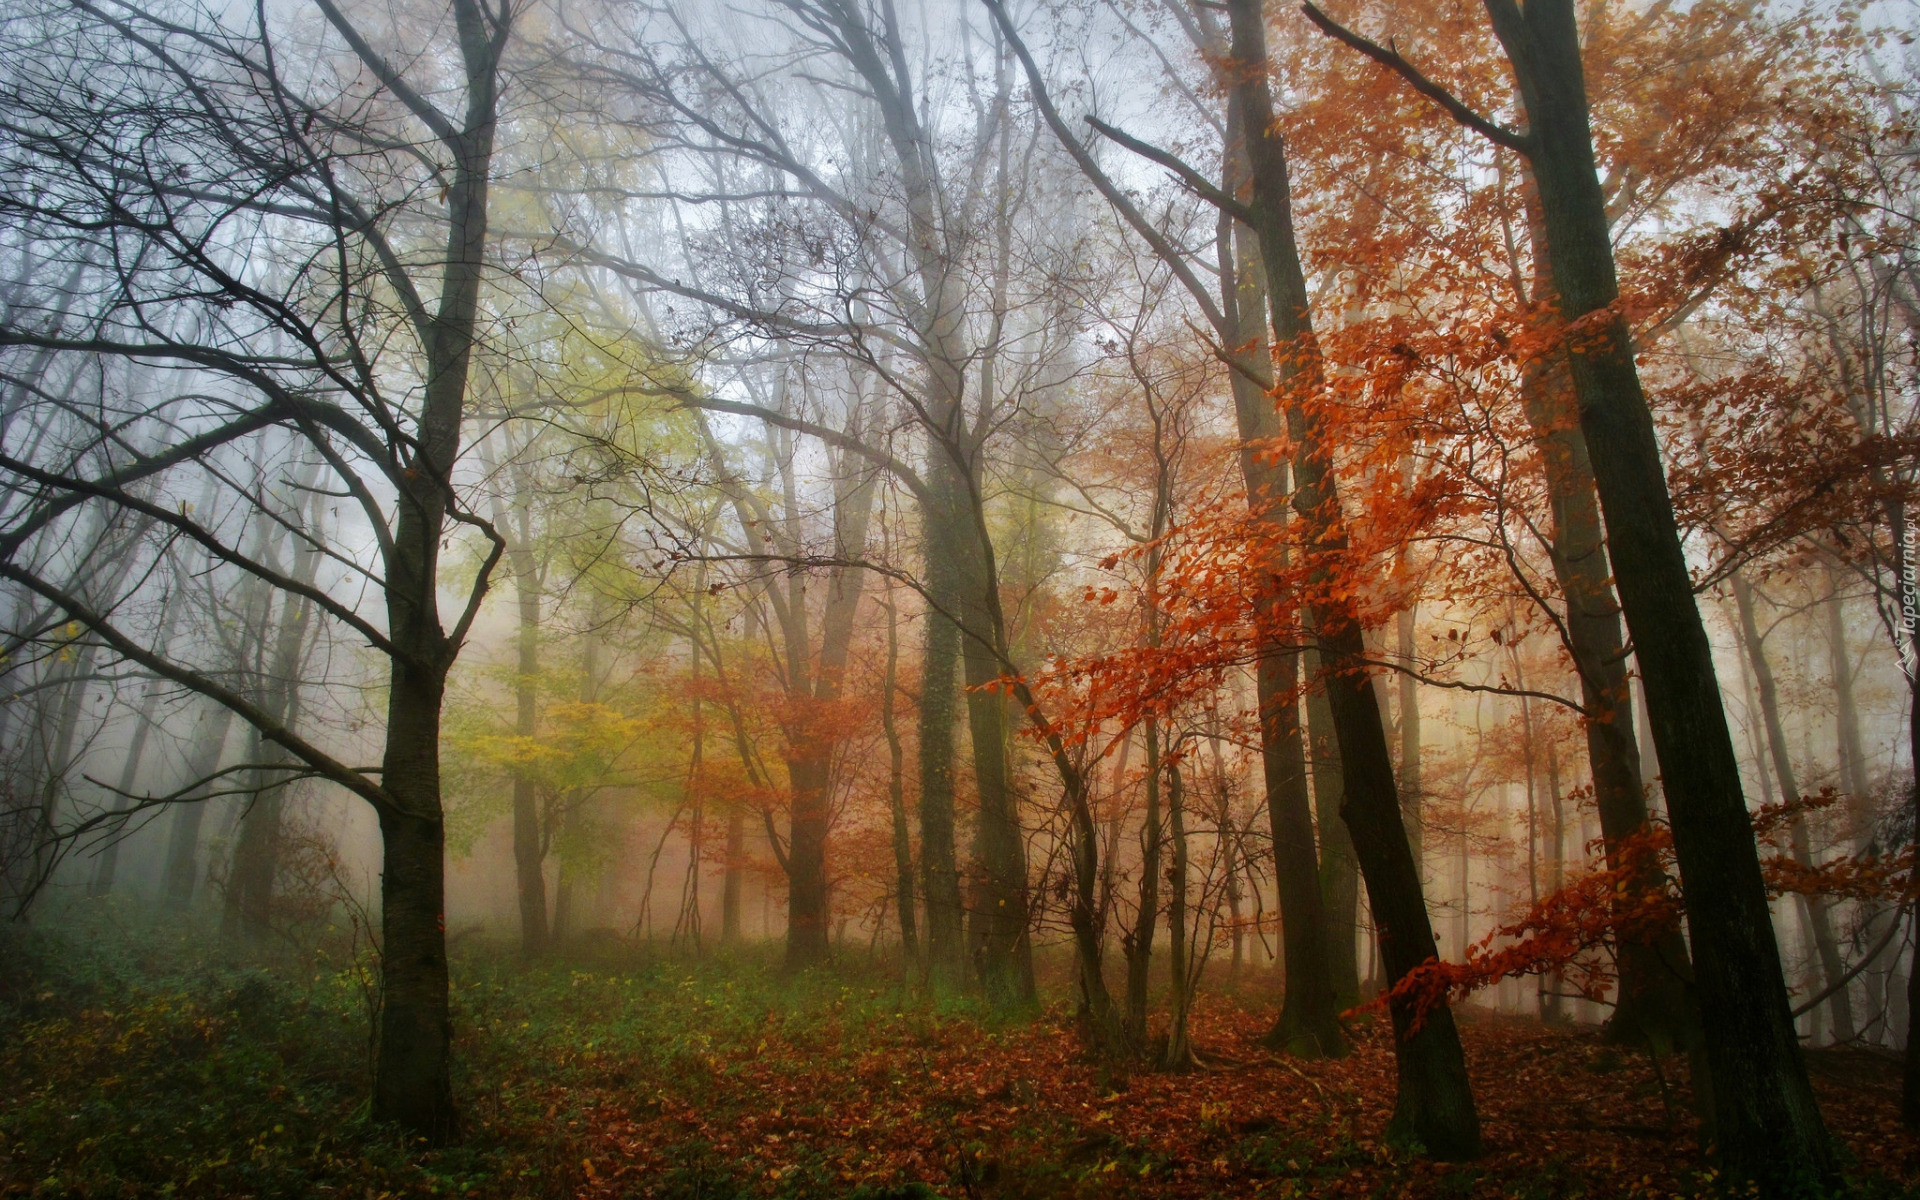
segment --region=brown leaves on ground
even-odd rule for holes
[[[1696,1142],[1684,1062],[1606,1045],[1592,1028],[1561,1028],[1467,1009],[1461,1024],[1486,1134],[1486,1154],[1472,1164],[1435,1164],[1383,1141],[1394,1092],[1392,1052],[1380,1022],[1359,1030],[1353,1055],[1338,1061],[1283,1060],[1258,1046],[1268,1016],[1222,999],[1196,1015],[1193,1034],[1207,1068],[1186,1074],[1137,1073],[1114,1088],[1101,1088],[1060,1012],[1024,1029],[995,1034],[960,1020],[935,1027],[904,1018],[895,1029],[865,1030],[860,1051],[830,1055],[813,1038],[790,1044],[775,1027],[752,1046],[711,1057],[703,1069],[569,1098],[583,1117],[579,1185],[583,1196],[835,1195],[866,1185],[871,1196],[918,1181],[951,1196],[1661,1196],[1696,1194],[1708,1185]],[[1830,1125],[1863,1172],[1904,1186],[1920,1179],[1920,1144],[1898,1127],[1898,1062],[1872,1051],[1815,1051],[1810,1058]]]

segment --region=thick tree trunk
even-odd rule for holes
[[[1271,1045],[1305,1057],[1344,1055],[1347,1043],[1338,1023],[1338,1008],[1330,966],[1329,927],[1319,879],[1302,732],[1298,726],[1299,653],[1289,652],[1262,658],[1256,666],[1257,693],[1262,699],[1262,763],[1267,791],[1281,913],[1286,986],[1281,1012],[1266,1040]]]
[[[829,764],[814,754],[787,760],[792,793],[788,843],[788,924],[784,966],[789,970],[803,969],[825,961],[829,951],[829,903],[826,864],[826,845],[829,817]]]
[[[1611,307],[1618,295],[1612,248],[1590,129],[1573,0],[1486,0],[1495,30],[1513,63],[1532,129],[1530,153],[1543,207],[1553,279],[1573,335],[1568,344],[1572,378],[1609,537],[1609,554],[1629,630],[1639,654],[1683,882],[1716,1108],[1715,1125],[1724,1166],[1732,1177],[1780,1194],[1828,1185],[1834,1170],[1827,1137],[1799,1052],[1735,756],[1663,471],[1652,418],[1640,386],[1626,320]]]
[[[975,966],[990,1002],[1000,1006],[1031,1003],[1035,993],[1028,925],[1027,870],[1024,839],[1011,783],[1006,699],[1000,690],[988,687],[1003,676],[997,621],[988,607],[987,591],[998,586],[977,505],[978,485],[959,484],[972,503],[960,514],[953,544],[961,557],[961,658],[967,690],[966,703],[979,808],[973,846],[974,867],[978,874],[977,904],[968,915],[974,928]]]
[[[1365,650],[1360,626],[1346,613],[1325,604],[1311,615],[1343,761],[1344,789],[1342,809],[1367,886],[1390,986],[1437,954],[1417,866],[1411,854],[1376,693],[1364,666]],[[1308,295],[1293,232],[1286,157],[1274,123],[1268,80],[1263,7],[1259,0],[1228,0],[1233,55],[1240,79],[1235,88],[1246,122],[1255,224],[1265,263],[1280,385],[1290,391],[1313,393],[1322,387],[1322,369],[1312,327]],[[1399,1088],[1390,1133],[1415,1142],[1440,1159],[1467,1158],[1480,1153],[1479,1128],[1458,1035],[1449,1008],[1434,1007],[1416,1033],[1411,1002],[1392,1003]],[[1346,542],[1340,502],[1318,418],[1297,402],[1285,404],[1288,432],[1295,444],[1293,509],[1307,525],[1310,552],[1340,554]]]
[[[448,239],[438,307],[426,332],[426,374],[417,444],[417,465],[403,479],[385,577],[389,635],[400,652],[392,657],[381,783],[390,800],[379,812],[383,843],[381,1009],[371,1115],[438,1145],[455,1136],[457,1121],[451,1089],[451,1044],[444,902],[444,828],[439,749],[445,682],[458,649],[442,628],[438,607],[438,555],[460,443],[487,238],[487,189],[493,146],[499,48],[505,43],[506,29],[489,29],[479,9],[464,0],[454,0],[467,82],[467,106],[447,193]]]
[[[451,1031],[444,917],[444,835],[442,822],[398,813],[383,813],[380,821],[383,843],[380,1023],[372,1113],[375,1120],[395,1122],[436,1144],[450,1140],[457,1131],[450,1076]]]
[[[1330,981],[1338,1008],[1350,1007],[1361,1002],[1361,983],[1358,944],[1360,891],[1358,869],[1349,831],[1339,814],[1343,793],[1338,743],[1324,686],[1315,686],[1308,694],[1306,704],[1315,812],[1320,847],[1319,876],[1325,907]],[[1309,650],[1304,661],[1310,676],[1319,678],[1319,657]],[[1409,843],[1417,841],[1409,829]]]
[[[396,642],[412,650],[415,663],[396,658],[389,687],[387,740],[382,765],[382,784],[392,801],[379,812],[383,846],[380,1016],[372,1109],[373,1120],[393,1122],[437,1146],[457,1132],[451,1085],[451,1040],[444,910],[444,839],[439,758],[440,725],[448,656],[435,620],[424,629],[417,615],[432,613],[424,603],[418,607],[395,605],[412,620],[398,623]],[[404,506],[399,543],[416,549],[410,565],[430,564],[439,537],[436,519],[428,539],[403,538],[406,533],[423,533],[406,518]],[[424,583],[434,577],[430,569],[402,574],[403,581]],[[430,587],[412,593],[431,595]]]
[[[924,511],[927,581],[930,603],[924,617],[924,637],[918,731],[919,810],[922,882],[927,929],[927,954],[930,979],[947,987],[960,983],[963,959],[961,901],[955,837],[954,755],[955,709],[960,631],[952,618],[955,589],[951,581],[950,559],[938,541],[946,536],[941,527],[945,516],[937,511]]]

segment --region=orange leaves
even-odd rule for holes
[[[1684,901],[1673,865],[1671,833],[1665,825],[1651,825],[1616,846],[1613,865],[1585,873],[1532,906],[1516,920],[1500,926],[1470,947],[1462,963],[1431,960],[1408,973],[1392,990],[1356,1011],[1377,1010],[1393,999],[1409,1002],[1417,1022],[1439,1004],[1454,1002],[1504,979],[1551,974],[1592,1000],[1603,1000],[1615,977],[1614,956],[1621,943],[1646,944],[1680,924]],[[1891,856],[1846,856],[1807,868],[1777,851],[1762,862],[1770,894],[1792,893],[1899,904],[1913,900],[1915,883],[1911,847]],[[1752,815],[1757,837],[1765,846],[1784,834],[1790,822],[1833,805],[1838,798],[1829,788],[1821,795],[1763,808]]]

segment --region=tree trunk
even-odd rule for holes
[[[1640,385],[1626,321],[1612,306],[1618,295],[1612,249],[1591,134],[1573,0],[1486,0],[1494,27],[1512,62],[1531,124],[1530,154],[1541,197],[1554,284],[1575,337],[1567,343],[1571,372],[1609,538],[1609,552],[1624,615],[1639,654],[1683,882],[1716,1108],[1715,1125],[1724,1167],[1736,1181],[1754,1181],[1771,1195],[1828,1186],[1835,1172],[1826,1134],[1799,1051],[1738,768],[1663,471],[1653,421]]]
[[[951,986],[960,983],[963,959],[962,912],[956,850],[953,764],[955,725],[955,705],[960,632],[952,618],[955,589],[950,580],[950,558],[937,543],[945,537],[941,512],[922,510],[929,605],[925,613],[918,732],[919,809],[922,881],[927,929],[928,974],[935,983]]]
[[[894,706],[897,696],[898,634],[896,610],[890,590],[886,601],[887,623],[887,643],[881,712],[883,731],[889,753],[889,800],[894,857],[896,898],[904,959],[909,968],[919,959],[911,838],[904,800],[904,752],[898,730]]]
[[[1326,911],[1329,973],[1337,1007],[1350,1007],[1361,1002],[1361,984],[1358,951],[1360,885],[1350,833],[1340,815],[1343,790],[1338,743],[1324,686],[1315,686],[1308,694],[1306,704],[1316,820],[1320,845],[1319,878]],[[1304,660],[1311,677],[1319,678],[1319,657],[1309,649]],[[1410,843],[1418,841],[1409,830]]]
[[[742,922],[742,894],[746,848],[745,811],[738,801],[729,804],[728,811],[725,871],[722,886],[722,917],[721,946],[730,948],[738,946],[743,939]]]
[[[1829,594],[1824,604],[1831,680],[1836,702],[1835,738],[1840,767],[1841,790],[1845,793],[1848,831],[1853,853],[1865,853],[1873,837],[1873,811],[1869,791],[1867,763],[1853,687],[1853,661],[1847,642],[1844,603],[1838,572],[1830,559],[1825,566]]]
[[[1797,804],[1801,796],[1780,715],[1776,685],[1757,622],[1753,589],[1742,573],[1736,572],[1730,577],[1740,624],[1741,640],[1756,684],[1760,709],[1782,803]],[[1844,980],[1846,969],[1833,925],[1830,901],[1822,895],[1801,895],[1801,901],[1826,987],[1835,989],[1828,1003],[1833,1023],[1834,1040],[1850,1043],[1855,1033],[1851,1002]],[[1814,865],[1809,833],[1803,813],[1794,815],[1789,827],[1790,852],[1799,866],[1810,870]]]
[[[1907,1022],[1902,1082],[1902,1117],[1905,1127],[1911,1131],[1920,1131],[1920,1039],[1915,1038],[1915,1030],[1920,1027],[1920,897],[1912,902],[1912,930],[1909,941],[1915,948],[1909,964],[1906,994]],[[1909,760],[1920,764],[1920,733],[1920,672],[1910,679],[1909,708]],[[1920,771],[1916,771],[1916,779],[1909,789],[1910,818],[1916,831],[1920,831]],[[1908,637],[1913,637],[1917,621],[1908,618]],[[1920,845],[1915,851],[1920,858]]]
[[[530,741],[538,735],[539,647],[542,590],[537,561],[532,551],[529,506],[526,496],[515,494],[516,529],[509,548],[509,561],[513,572],[518,623],[516,677],[516,735]],[[521,930],[521,953],[529,958],[545,952],[548,942],[547,903],[540,807],[534,779],[517,772],[513,782],[513,841]]]
[[[182,800],[177,806],[170,829],[164,879],[164,895],[168,907],[179,910],[190,904],[199,879],[197,853],[207,802],[204,798]],[[194,735],[194,750],[187,769],[187,781],[191,783],[206,778],[219,769],[224,753],[224,746],[234,718],[233,710],[214,704],[204,709],[196,719]]]
[[[790,757],[788,763],[792,795],[788,842],[788,926],[784,963],[787,970],[798,970],[824,962],[829,953],[829,903],[826,868],[826,844],[829,813],[829,764],[816,754],[810,752],[804,757]]]
[[[252,773],[252,793],[243,813],[227,886],[223,934],[257,939],[270,931],[273,893],[278,871],[285,799],[284,767],[292,763],[291,754],[267,743],[255,730],[249,759],[267,765]],[[317,624],[311,620],[312,604],[290,590],[283,597],[269,653],[261,665],[260,707],[272,719],[289,728],[296,726],[301,709],[302,666]],[[302,588],[313,585],[322,556],[319,551],[318,499],[310,500],[306,537],[297,540],[288,576]],[[310,490],[318,474],[318,464],[300,467],[292,481],[296,491]]]
[[[444,906],[444,826],[439,751],[445,681],[458,650],[442,627],[438,606],[438,557],[467,405],[467,387],[487,244],[487,197],[494,138],[498,59],[507,27],[489,29],[481,11],[467,0],[454,0],[467,86],[465,124],[451,143],[457,157],[447,187],[447,243],[438,305],[426,334],[426,367],[416,450],[418,466],[402,477],[385,583],[389,636],[400,652],[391,659],[382,788],[391,799],[379,812],[383,844],[380,1030],[371,1113],[437,1145],[454,1137],[457,1122],[451,1087],[451,1042]]]
[[[1194,951],[1190,943],[1188,896],[1190,859],[1186,821],[1183,775],[1178,757],[1167,763],[1168,779],[1167,789],[1171,855],[1168,910],[1170,986],[1170,1015],[1168,1041],[1162,1064],[1164,1069],[1177,1071],[1189,1069],[1195,1063],[1187,1029],[1192,997]]]
[[[1141,854],[1136,917],[1133,928],[1123,937],[1123,950],[1127,965],[1125,1028],[1135,1046],[1147,1046],[1151,962],[1160,904],[1162,834],[1161,769],[1159,722],[1151,717],[1143,724],[1146,750],[1145,808],[1140,839]]]
[[[956,539],[963,548],[961,658],[967,690],[966,701],[979,805],[973,852],[982,885],[979,906],[968,914],[978,929],[971,941],[979,950],[978,968],[988,999],[998,1007],[1031,1003],[1035,992],[1028,927],[1027,872],[1024,840],[1011,784],[1006,699],[997,688],[988,688],[1005,673],[994,642],[997,625],[983,597],[996,583],[978,514],[970,511],[964,519],[966,535]]]
[[[1521,384],[1522,406],[1537,441],[1549,494],[1550,532],[1549,558],[1566,605],[1565,637],[1581,686],[1583,727],[1608,866],[1618,870],[1623,840],[1647,830],[1649,820],[1623,629],[1610,575],[1592,465],[1581,429],[1565,350],[1558,348],[1523,365]],[[1648,1044],[1656,1051],[1700,1046],[1699,1014],[1691,992],[1691,963],[1678,925],[1647,941],[1624,941],[1618,946],[1619,980],[1617,1003],[1605,1029],[1612,1041]],[[1532,302],[1549,310],[1545,319],[1557,321],[1556,301],[1539,190],[1529,170],[1523,182],[1534,262]],[[1649,860],[1635,884],[1643,891],[1666,886],[1657,864]]]
[[[1376,694],[1365,668],[1362,631],[1350,614],[1323,604],[1311,616],[1343,762],[1344,790],[1342,810],[1365,879],[1390,986],[1437,954],[1418,869],[1411,853]],[[1323,386],[1322,368],[1313,334],[1308,295],[1293,230],[1284,145],[1276,132],[1268,83],[1263,5],[1257,0],[1228,0],[1232,45],[1251,167],[1253,210],[1268,282],[1270,312],[1282,386],[1309,395]],[[1440,1159],[1468,1158],[1480,1153],[1479,1126],[1458,1036],[1449,1008],[1435,1007],[1416,1033],[1411,1002],[1391,1003],[1399,1087],[1390,1134],[1415,1142]],[[1294,401],[1285,408],[1289,434],[1295,446],[1293,509],[1308,526],[1307,544],[1313,552],[1339,554],[1344,548],[1346,531],[1318,417]]]
[[[1561,793],[1557,746],[1550,740],[1547,747],[1547,762],[1550,815],[1551,854],[1548,863],[1548,894],[1557,894],[1564,885],[1565,841],[1565,824],[1564,803]],[[1547,976],[1548,989],[1541,1003],[1542,1021],[1555,1025],[1565,1019],[1563,996],[1565,990],[1563,973],[1557,970]]]
[[[1302,1057],[1344,1055],[1347,1043],[1338,1021],[1339,1008],[1333,944],[1339,930],[1330,928],[1315,842],[1304,738],[1300,723],[1299,650],[1289,643],[1295,614],[1276,583],[1270,583],[1257,594],[1255,686],[1260,719],[1262,776],[1272,836],[1285,968],[1285,991],[1268,1043]],[[1273,566],[1283,572],[1289,483],[1286,468],[1271,458],[1269,446],[1283,434],[1275,402],[1261,382],[1272,378],[1262,311],[1267,301],[1267,273],[1257,232],[1222,215],[1219,254],[1224,319],[1236,328],[1236,345],[1252,348],[1229,370],[1240,446],[1239,463],[1251,513],[1267,530],[1281,557]],[[1225,190],[1236,194],[1252,181],[1244,102],[1237,90],[1229,93]],[[1333,843],[1337,871],[1339,843]]]
[[[1401,810],[1412,856],[1424,879],[1425,835],[1423,808],[1423,746],[1418,684],[1411,671],[1415,657],[1414,633],[1417,606],[1410,604],[1396,615],[1397,652],[1406,669],[1398,677],[1397,731],[1400,751],[1398,780]]]
[[[116,807],[124,808],[138,783],[147,745],[158,714],[159,704],[166,689],[164,681],[157,677],[146,683],[117,787]],[[99,898],[111,893],[115,884],[120,846],[124,838],[124,827],[110,831],[106,842],[99,852],[94,875],[87,890],[90,897]],[[177,591],[168,595],[165,613],[154,644],[162,653],[166,652],[183,605]]]

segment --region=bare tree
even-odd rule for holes
[[[264,8],[245,19],[191,6],[107,2],[36,6],[7,26],[9,71],[0,94],[6,185],[0,206],[7,242],[77,268],[79,277],[12,304],[0,329],[0,366],[28,395],[7,426],[0,462],[7,484],[0,537],[0,578],[84,628],[103,653],[225,706],[273,750],[222,773],[260,772],[262,782],[314,778],[340,786],[376,810],[383,840],[381,1010],[372,1113],[436,1142],[453,1131],[438,732],[445,682],[483,597],[502,543],[462,499],[457,479],[472,357],[489,273],[488,199],[503,68],[516,10],[478,0],[394,11],[381,26],[318,0],[323,24],[275,26]],[[95,514],[149,523],[152,539],[199,545],[230,584],[249,578],[371,651],[385,672],[386,720],[375,766],[304,708],[292,723],[230,683],[198,648],[155,645],[140,572],[122,572],[107,592],[79,589],[58,569],[58,547]],[[51,393],[23,373],[42,354],[73,365],[120,360],[142,367],[144,387]],[[486,548],[450,626],[441,613],[441,550],[465,526]],[[317,562],[312,583],[250,548],[245,533],[256,519],[285,530],[292,552]],[[342,513],[328,537],[299,513],[320,498]],[[381,44],[439,48],[412,63],[388,56]],[[319,470],[311,489],[293,487],[304,463]],[[194,508],[209,484],[218,499]]]

